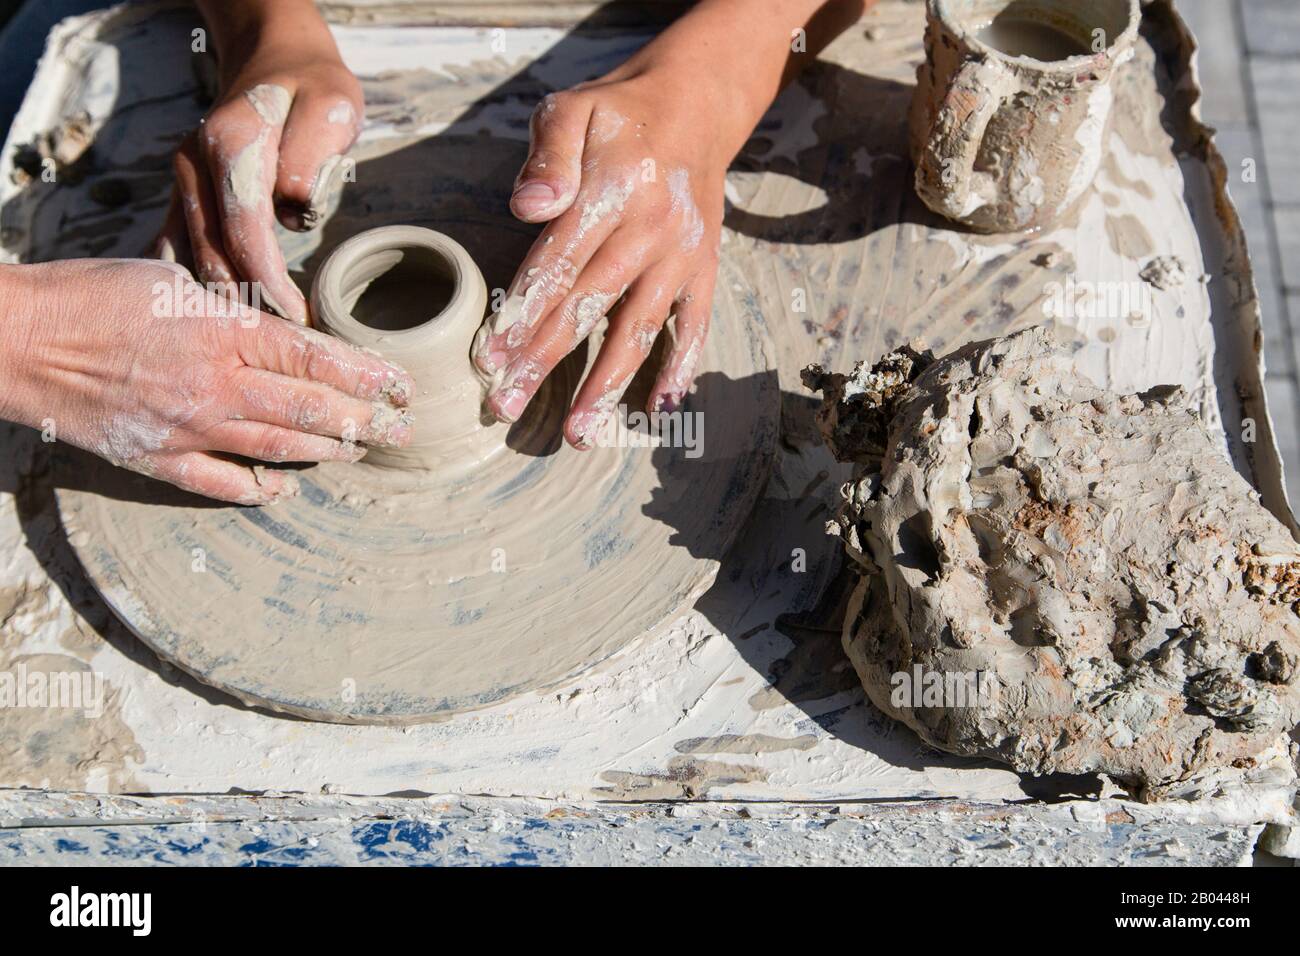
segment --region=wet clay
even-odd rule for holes
[[[466,475],[506,448],[506,428],[492,428],[481,419],[483,390],[477,377],[470,373],[465,343],[473,338],[487,310],[487,291],[482,275],[464,248],[444,235],[420,227],[400,226],[370,230],[344,242],[331,253],[317,274],[312,297],[313,313],[322,329],[354,345],[380,353],[411,373],[417,387],[403,416],[413,433],[406,448],[371,447],[365,458],[367,463],[432,471],[442,480]]]
[[[860,475],[844,487],[845,509],[831,526],[862,574],[845,623],[844,645],[875,705],[945,751],[992,757],[1028,774],[1101,772],[1151,792],[1207,769],[1251,766],[1253,758],[1281,742],[1300,717],[1300,547],[1217,450],[1175,386],[1124,396],[1098,388],[1076,372],[1070,357],[1042,328],[961,348],[943,360],[908,349],[845,376],[807,369],[804,380],[825,395],[818,419],[836,456],[860,465]],[[898,694],[912,679],[931,688],[956,688],[964,677],[976,696]]]
[[[407,723],[431,720],[571,679],[631,642],[670,625],[709,585],[765,480],[775,445],[778,405],[763,328],[723,295],[688,409],[699,442],[674,444],[672,423],[655,439],[634,421],[623,433],[629,443],[580,452],[559,443],[560,424],[583,369],[570,360],[549,377],[523,419],[509,427],[481,421],[482,381],[471,371],[469,349],[487,304],[484,280],[464,249],[446,236],[420,227],[388,227],[356,235],[334,249],[319,271],[312,298],[321,328],[404,365],[413,376],[411,445],[404,449],[372,449],[360,463],[329,463],[302,470],[300,495],[262,508],[225,507],[193,499],[90,458],[78,463],[92,478],[59,495],[65,526],[92,579],[114,611],[161,657],[247,702],[321,720],[356,723]],[[639,385],[627,398],[633,410],[646,400]]]
[[[917,167],[915,184],[919,196],[932,210],[982,232],[1018,232],[1042,228],[1070,209],[1095,179],[1110,130],[1115,68],[1132,56],[1140,17],[1137,0],[1097,0],[1084,6],[1062,0],[929,0],[925,63],[921,64],[911,110],[911,151]]]
[[[121,791],[139,788],[131,770],[144,762],[146,757],[122,715],[123,689],[104,678],[91,661],[97,640],[89,626],[78,620],[49,649],[16,650],[23,640],[59,618],[51,598],[52,582],[0,588],[0,757],[6,787],[78,790],[107,789]]]

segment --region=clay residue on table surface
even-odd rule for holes
[[[50,581],[0,588],[0,673],[11,696],[0,709],[0,779],[6,787],[129,792],[139,788],[132,770],[144,761],[144,753],[122,715],[122,689],[94,673],[93,655],[101,643],[77,622],[67,625]],[[56,646],[42,651],[41,635],[57,634]]]

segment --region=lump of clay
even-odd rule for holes
[[[1218,450],[1177,387],[1121,396],[1099,388],[1078,374],[1044,328],[963,348],[940,361],[907,349],[845,376],[806,369],[804,383],[824,393],[819,422],[837,457],[865,468],[844,490],[846,505],[830,529],[842,537],[862,576],[846,619],[843,643],[873,703],[941,750],[995,758],[1029,774],[1102,772],[1150,793],[1211,767],[1250,767],[1300,721],[1300,548]]]

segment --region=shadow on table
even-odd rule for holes
[[[688,483],[689,463],[683,462],[680,449],[659,448],[653,451],[664,489],[645,510],[676,530],[671,543],[690,548],[692,555],[720,562],[716,581],[694,606],[737,648],[743,660],[767,681],[747,701],[756,712],[792,704],[806,719],[794,723],[793,732],[806,736],[819,730],[890,765],[915,772],[937,769],[1009,770],[992,760],[946,754],[924,743],[913,731],[877,710],[865,696],[858,676],[842,647],[842,634],[849,599],[858,581],[857,572],[847,566],[840,539],[826,534],[824,524],[832,515],[816,485],[803,489],[767,487],[732,547],[696,529],[697,517],[676,501]],[[783,431],[778,455],[813,455],[816,430],[813,415],[819,403],[808,396],[781,392]],[[1021,775],[1019,784],[1027,799],[1049,802],[1101,795],[1103,783],[1098,776],[1061,774],[1035,778]],[[938,799],[962,794],[925,793],[913,799]],[[727,381],[722,385],[744,395],[745,384]]]

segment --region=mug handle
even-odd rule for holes
[[[916,180],[917,189],[930,207],[955,220],[962,220],[975,210],[994,201],[996,197],[993,176],[975,171],[974,166],[988,125],[1006,97],[1015,88],[1015,79],[1005,68],[984,60],[966,60],[951,78],[925,147],[919,158]]]

